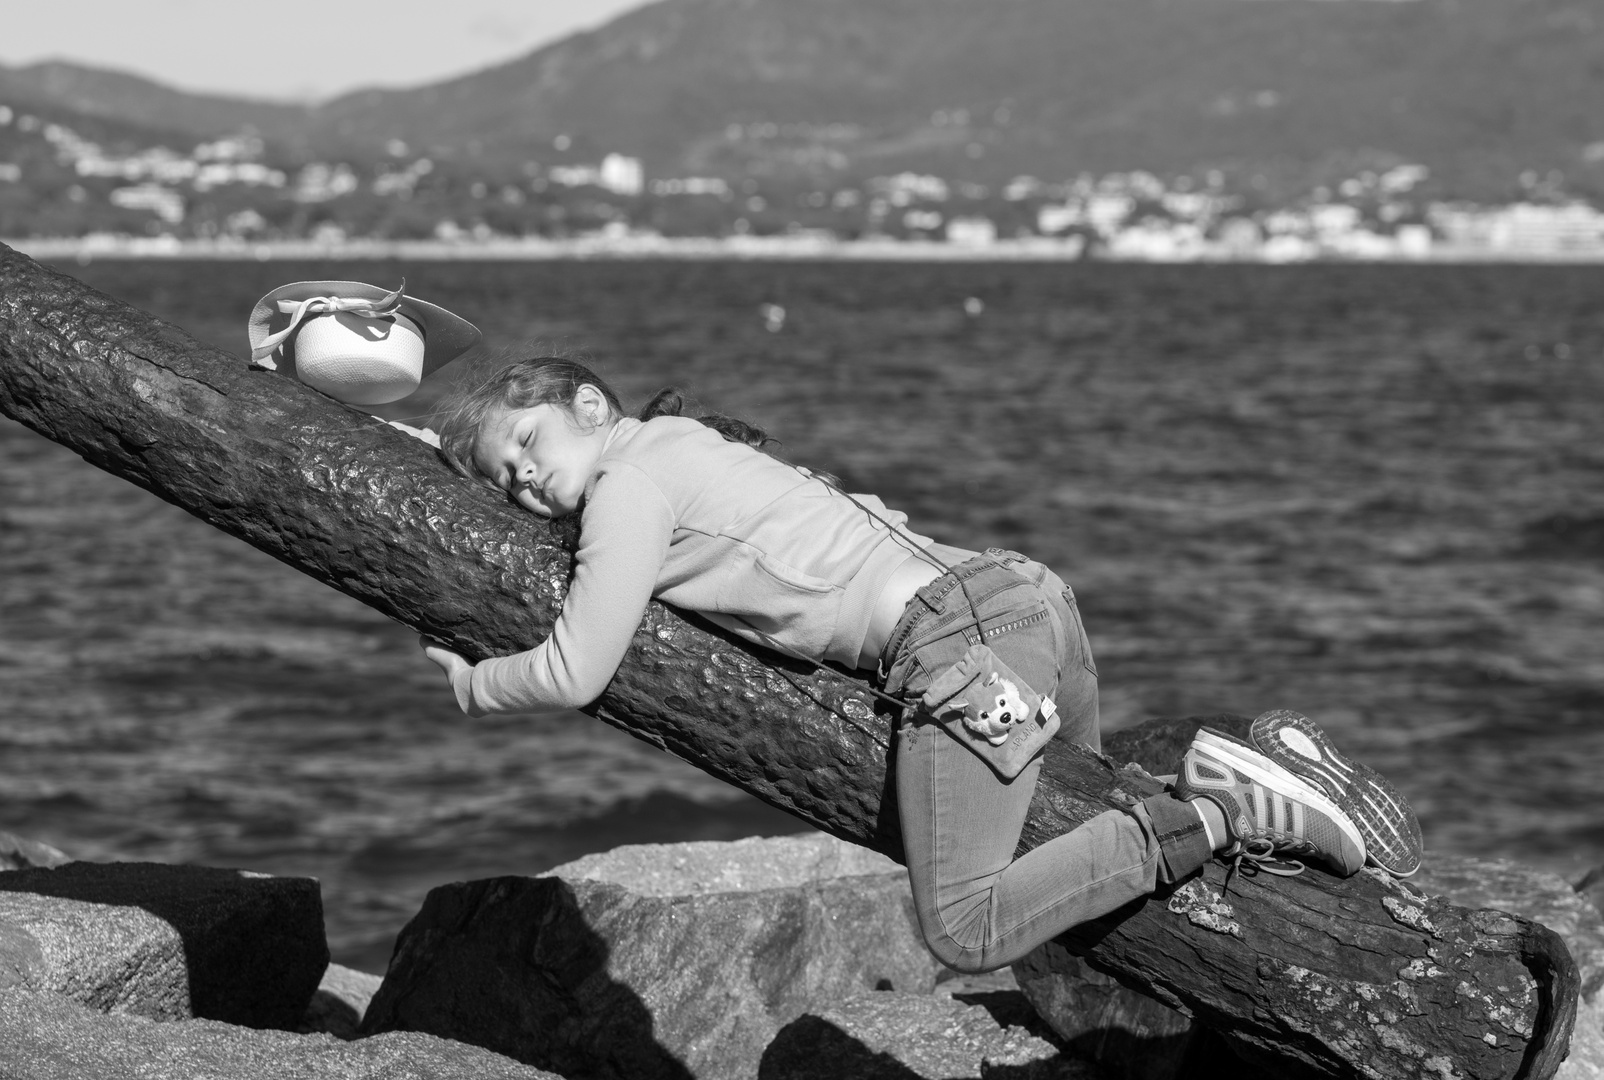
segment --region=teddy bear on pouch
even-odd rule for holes
[[[1031,711],[1014,684],[993,671],[981,686],[994,689],[987,707],[974,706],[977,716],[971,717],[965,709],[964,723],[972,731],[994,746],[1000,745],[1007,740],[1012,728],[1028,719]]]

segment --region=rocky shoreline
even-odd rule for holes
[[[628,847],[578,860],[537,877],[508,877],[440,886],[403,932],[384,977],[329,965],[317,882],[212,868],[75,862],[42,844],[0,834],[0,946],[0,1078],[96,1080],[128,1077],[459,1078],[634,1078],[806,1080],[829,1077],[1157,1080],[1196,1072],[1211,1033],[1046,947],[1008,971],[968,978],[945,969],[925,951],[916,932],[902,867],[877,854],[823,835]],[[1414,883],[1463,905],[1504,909],[1542,921],[1563,936],[1583,971],[1583,1000],[1564,1080],[1604,1076],[1604,872],[1576,883],[1507,862],[1436,855]]]

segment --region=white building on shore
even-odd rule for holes
[[[1585,253],[1604,254],[1604,213],[1585,203],[1574,202],[1562,205],[1544,205],[1525,203],[1489,208],[1463,204],[1440,204],[1433,207],[1429,216],[1431,223],[1451,245],[1505,255],[1561,255]]]

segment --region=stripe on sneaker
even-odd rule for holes
[[[1244,852],[1254,845],[1268,845],[1269,850],[1319,858],[1341,874],[1352,874],[1361,868],[1366,856],[1362,831],[1337,807],[1326,800],[1314,785],[1302,783],[1295,775],[1249,745],[1224,736],[1211,740],[1209,728],[1200,732],[1185,754],[1174,791],[1182,799],[1210,798],[1225,810],[1232,852]],[[1207,776],[1222,771],[1232,779],[1221,782]]]
[[[1205,726],[1196,733],[1189,757],[1194,758],[1205,754],[1216,763],[1228,765],[1239,781],[1239,790],[1244,801],[1252,803],[1257,795],[1257,805],[1249,807],[1254,821],[1262,824],[1266,790],[1296,803],[1301,802],[1320,817],[1329,821],[1346,844],[1358,852],[1361,863],[1366,853],[1365,830],[1352,818],[1351,814],[1327,796],[1317,782],[1303,779],[1294,771],[1280,764],[1255,746]]]

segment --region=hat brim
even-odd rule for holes
[[[437,305],[404,294],[397,310],[418,324],[423,332],[425,349],[421,374],[425,378],[478,344],[483,335],[474,324]],[[392,291],[361,282],[345,281],[304,281],[284,285],[265,295],[254,306],[249,319],[248,332],[252,352],[268,337],[289,325],[291,316],[277,308],[280,300],[298,301],[325,296],[380,301]],[[294,334],[279,346],[278,353],[293,364]]]

